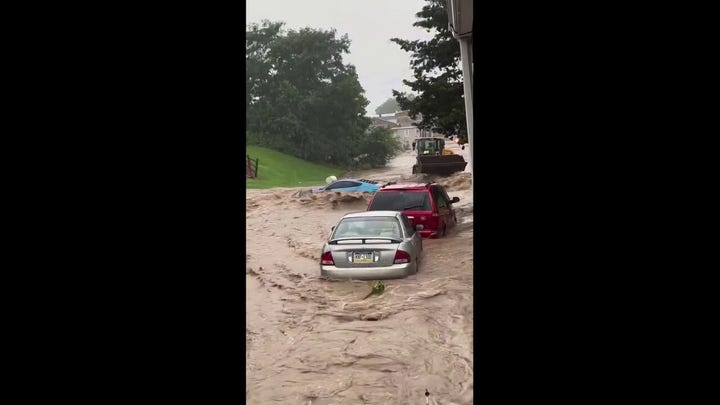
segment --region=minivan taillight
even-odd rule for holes
[[[406,252],[401,250],[397,250],[395,256],[394,260],[394,264],[396,264],[409,263],[411,258],[410,259],[410,255]]]
[[[332,256],[332,252],[328,251],[328,252],[323,253],[321,257],[321,264],[324,265],[334,265],[334,261]]]

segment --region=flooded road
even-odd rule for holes
[[[319,278],[319,252],[332,227],[345,213],[365,210],[371,195],[354,193],[307,195],[292,189],[247,190],[246,325],[246,401],[255,404],[425,404],[424,389],[430,390],[430,404],[470,404],[473,397],[472,197],[468,173],[460,173],[437,181],[448,186],[448,195],[461,197],[455,206],[459,224],[444,239],[424,240],[425,250],[419,273],[403,279],[385,281],[385,293],[365,298],[371,290],[372,281],[332,281]],[[383,181],[431,180],[421,175],[409,176],[415,155],[405,152],[384,169],[349,175]]]

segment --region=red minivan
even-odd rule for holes
[[[368,206],[367,211],[386,210],[403,212],[411,221],[413,226],[422,225],[422,229],[419,231],[422,237],[432,237],[444,236],[448,230],[458,224],[452,204],[459,201],[458,197],[449,198],[443,186],[436,183],[427,184],[397,184],[384,186],[377,191]]]

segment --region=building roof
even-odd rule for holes
[[[417,123],[421,121],[423,117],[418,113],[417,119],[412,119],[409,115],[408,111],[398,111],[392,114],[384,114],[377,116],[367,116],[372,119],[373,125],[381,124],[384,122],[393,123],[391,124],[399,125],[398,120],[399,118],[403,118],[410,121],[412,123]]]
[[[385,122],[394,124],[398,124],[397,123],[395,120],[391,120],[387,118],[373,117],[371,117],[372,121],[375,122]]]
[[[400,125],[395,122],[394,122],[376,117],[372,117],[371,122],[371,127],[385,127],[390,129],[394,129],[394,128],[399,126]]]
[[[397,123],[397,118],[395,114],[388,114],[386,115],[382,115],[376,118],[394,123]]]

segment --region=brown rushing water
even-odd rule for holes
[[[456,207],[459,225],[443,239],[424,240],[425,250],[419,274],[403,279],[385,281],[385,293],[363,299],[371,289],[371,281],[330,281],[319,278],[319,252],[332,227],[347,212],[365,210],[371,195],[333,193],[310,195],[289,189],[247,190],[246,320],[246,401],[252,404],[425,404],[424,389],[430,390],[430,404],[470,404],[473,397],[473,315],[472,198],[468,173],[460,173],[448,178],[436,180],[447,185],[449,195],[462,198]],[[380,181],[413,181],[425,177],[408,175],[415,157],[408,153],[394,159],[386,169],[353,174]]]

